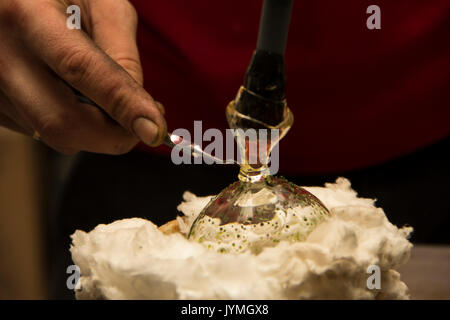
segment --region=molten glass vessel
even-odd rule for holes
[[[230,127],[234,129],[240,157],[240,171],[238,176],[239,180],[226,188],[210,201],[192,224],[188,237],[220,252],[242,252],[250,250],[254,253],[260,252],[264,247],[273,246],[282,240],[295,241],[303,241],[315,226],[329,216],[329,212],[319,199],[304,189],[282,178],[271,176],[269,164],[279,160],[270,157],[271,153],[293,124],[293,115],[284,102],[283,120],[276,126],[267,124],[238,112],[235,107],[235,101],[239,101],[240,95],[246,90],[243,86],[239,91],[237,99],[227,106],[226,113]]]

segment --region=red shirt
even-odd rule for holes
[[[355,169],[375,165],[412,152],[450,134],[450,0],[381,0],[373,1],[355,0],[343,1],[327,0],[317,1],[295,0],[286,54],[287,78],[287,101],[295,117],[294,125],[280,145],[280,171],[291,173],[321,173]],[[203,120],[203,128],[227,128],[224,112],[227,104],[235,97],[256,44],[262,0],[229,1],[191,0],[176,0],[162,1],[132,0],[140,16],[138,40],[145,77],[145,87],[155,99],[164,103],[169,130],[185,128],[193,132],[193,120]],[[381,30],[370,30],[366,27],[367,7],[376,3],[381,9]],[[169,154],[170,150],[163,146],[152,151]]]

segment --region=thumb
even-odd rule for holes
[[[136,35],[138,19],[136,11],[132,5],[128,0],[100,0],[98,1],[86,1],[85,5],[90,17],[90,33],[93,40],[103,51],[126,70],[139,84],[143,85],[143,75],[136,40]]]

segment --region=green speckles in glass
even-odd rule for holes
[[[261,251],[263,247],[276,245],[281,241],[304,241],[310,232],[321,222],[329,216],[329,212],[316,197],[304,189],[282,178],[270,176],[258,183],[247,183],[240,181],[233,184],[210,201],[196,219],[190,229],[189,238],[195,240],[209,248],[223,253],[236,252],[243,252],[250,250],[255,254]]]

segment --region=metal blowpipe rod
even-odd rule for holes
[[[245,89],[240,93],[235,101],[235,108],[240,113],[269,125],[275,126],[279,124],[283,121],[285,114],[285,87],[286,81],[284,55],[288,36],[293,0],[265,0],[263,4],[258,37],[257,45],[245,75],[243,87]]]

